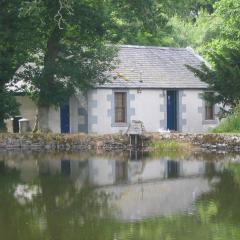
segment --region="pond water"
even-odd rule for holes
[[[7,240],[73,240],[77,239],[96,240],[156,240],[206,240],[240,240],[240,156],[236,155],[197,153],[185,156],[179,156],[173,153],[161,155],[152,153],[148,154],[119,152],[105,154],[83,153],[0,153],[0,239]]]

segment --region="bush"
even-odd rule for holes
[[[213,133],[240,133],[240,102],[234,110],[234,112],[221,122],[217,127],[212,130]]]

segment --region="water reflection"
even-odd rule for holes
[[[233,231],[239,227],[240,219],[240,212],[235,209],[240,198],[240,171],[239,156],[221,155],[194,155],[179,161],[170,157],[149,156],[142,153],[113,153],[98,155],[88,153],[80,154],[49,153],[19,154],[11,153],[1,155],[0,162],[0,229],[1,239],[79,239],[79,235],[83,239],[158,239],[188,239],[189,231],[197,231],[197,225],[204,231],[209,231],[212,223],[214,232],[219,225],[218,221],[227,218]],[[206,236],[200,234],[196,239],[211,239],[219,234],[211,232],[211,236],[206,232]],[[235,236],[216,239],[238,239],[240,232],[236,230]],[[220,227],[229,232],[228,224]],[[178,231],[182,228],[183,233],[181,238]],[[170,228],[171,224],[176,228]]]
[[[126,156],[116,157],[113,155],[100,156],[90,155],[79,156],[79,161],[76,154],[71,155],[60,154],[48,155],[41,154],[32,156],[33,155],[15,155],[5,156],[0,159],[0,170],[4,166],[10,169],[18,170],[22,181],[30,181],[42,175],[62,175],[70,178],[74,181],[79,181],[94,186],[99,186],[123,184],[132,184],[140,182],[155,181],[160,181],[170,179],[197,177],[204,177],[207,171],[209,171],[208,162],[202,159],[191,159],[178,161],[167,158],[151,158],[144,156],[132,159],[131,157]],[[217,172],[223,171],[225,161],[214,161],[212,164],[212,171]]]

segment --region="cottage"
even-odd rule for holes
[[[111,82],[98,86],[84,94],[80,93],[71,97],[66,105],[58,109],[52,107],[48,113],[47,127],[50,131],[58,133],[77,133],[77,132],[102,134],[109,133],[126,132],[130,123],[134,120],[142,121],[147,132],[157,132],[160,130],[167,130],[185,132],[203,132],[216,125],[218,121],[216,114],[219,110],[219,106],[213,106],[205,102],[202,98],[202,93],[207,90],[207,85],[199,80],[185,65],[190,65],[197,68],[204,60],[190,48],[170,48],[156,47],[134,46],[125,45],[120,47],[119,56],[119,64],[116,70],[112,74]],[[20,111],[22,117],[30,120],[30,128],[33,128],[36,108],[33,102],[26,96],[18,96],[17,99],[21,104]],[[9,130],[11,131],[12,122],[8,122]]]

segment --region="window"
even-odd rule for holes
[[[125,123],[127,122],[126,115],[127,110],[126,105],[126,99],[127,97],[126,92],[115,92],[115,122],[118,123]]]
[[[205,120],[212,120],[216,119],[214,117],[214,104],[213,104],[210,102],[206,100],[205,103]],[[207,93],[208,96],[206,96],[210,99],[212,97],[213,93],[211,92]]]
[[[206,103],[205,106],[205,120],[214,120],[214,106],[212,104],[208,103]]]

